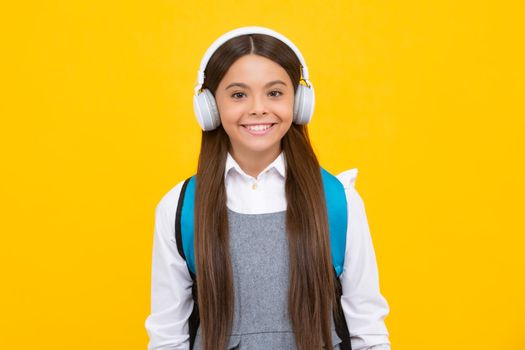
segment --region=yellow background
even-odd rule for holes
[[[192,96],[198,65],[207,47],[222,33],[244,25],[269,26],[290,38],[304,54],[316,91],[316,110],[310,126],[311,138],[323,166],[334,173],[358,167],[357,188],[365,203],[379,267],[381,289],[392,310],[386,321],[394,349],[525,349],[524,220],[524,125],[523,12],[519,2],[457,1],[354,1],[328,2],[298,1],[197,2],[153,1],[29,1],[3,6],[0,24],[2,54],[1,150],[1,245],[0,349],[145,349],[148,341],[143,322],[148,315],[154,207],[164,193],[195,172],[201,133],[193,113]]]

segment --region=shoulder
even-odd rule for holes
[[[338,180],[342,183],[345,189],[346,189],[350,187],[355,187],[355,183],[358,172],[358,168],[353,168],[342,172],[337,175],[336,176]]]
[[[185,179],[180,181],[166,192],[165,192],[157,203],[155,210],[156,214],[158,218],[170,219],[174,219],[179,199],[181,192]]]
[[[361,197],[356,189],[355,185],[358,172],[358,168],[351,168],[336,175],[336,177],[343,185],[349,207],[359,207],[363,206],[363,202]]]

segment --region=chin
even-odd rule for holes
[[[262,144],[255,144],[251,143],[253,144],[245,144],[244,143],[243,148],[247,151],[255,153],[262,153],[269,152],[273,150],[277,147],[280,147],[280,143],[274,144],[270,144],[266,143]]]
[[[274,150],[274,145],[264,146],[259,146],[249,145],[251,146],[246,146],[245,149],[255,153],[263,153],[271,151],[273,148]]]

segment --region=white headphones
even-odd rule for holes
[[[302,55],[298,49],[291,41],[281,34],[268,28],[256,26],[249,26],[235,29],[228,32],[216,39],[206,52],[201,62],[194,93],[193,104],[195,113],[200,126],[205,131],[213,130],[220,125],[220,117],[214,96],[207,88],[200,91],[204,82],[204,72],[209,60],[215,51],[225,42],[232,38],[243,35],[250,34],[264,34],[272,36],[282,41],[294,51],[301,64],[302,79],[308,86],[300,84],[295,93],[294,101],[293,122],[297,124],[308,124],[313,114],[315,102],[315,98],[313,86],[308,79],[308,69]]]

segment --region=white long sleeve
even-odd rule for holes
[[[380,292],[377,263],[363,200],[355,188],[355,178],[357,174],[357,169],[351,169],[337,176],[344,186],[348,205],[348,225],[344,269],[340,278],[343,291],[341,301],[348,328],[350,332],[352,350],[390,350],[389,334],[385,325],[384,319],[390,311],[386,300]]]
[[[193,283],[188,271],[186,263],[177,250],[174,227],[175,215],[179,196],[184,182],[180,182],[165,195],[157,205],[155,212],[155,220],[152,259],[151,304],[151,312],[144,323],[150,339],[147,350],[189,350],[189,331],[188,320],[193,308],[193,301],[191,291]]]

